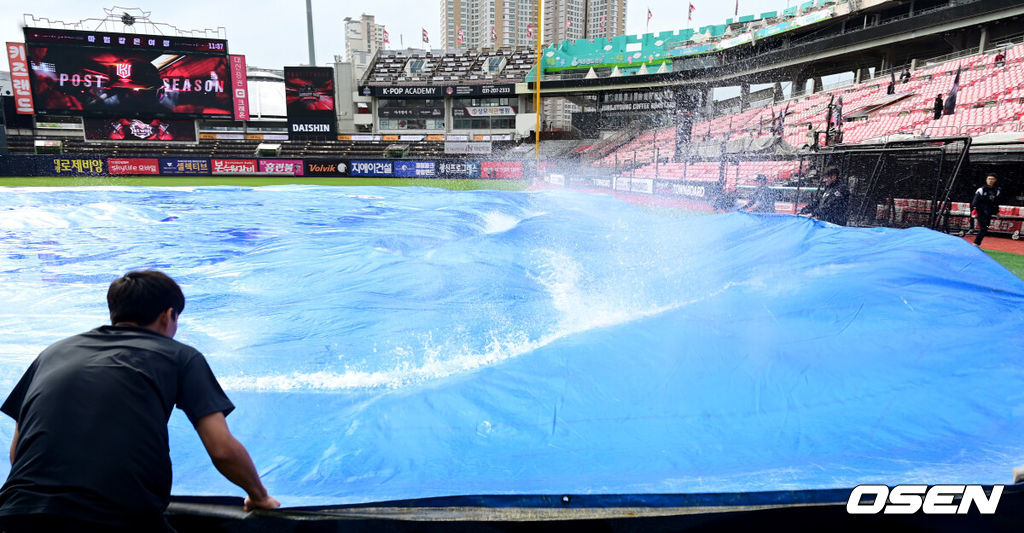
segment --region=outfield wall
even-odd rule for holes
[[[464,179],[518,179],[535,174],[533,161],[457,160],[356,159],[326,158],[303,159],[175,157],[171,158],[148,158],[26,155],[22,156],[0,156],[0,176],[15,177],[166,176],[263,176],[417,178]]]

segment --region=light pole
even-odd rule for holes
[[[316,66],[315,57],[315,50],[313,28],[313,23],[311,1],[313,0],[306,0],[307,22],[308,45],[309,61],[310,66]]]

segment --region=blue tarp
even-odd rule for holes
[[[1,297],[0,382],[8,391],[36,352],[51,341],[103,323],[105,284],[130,267],[161,267],[182,282],[189,299],[177,337],[203,351],[238,408],[227,421],[253,456],[270,491],[287,506],[311,506],[475,494],[699,494],[846,488],[863,483],[1009,483],[1011,467],[1024,464],[1024,283],[964,240],[932,231],[843,228],[785,215],[728,214],[685,218],[643,210],[600,194],[485,192],[461,193],[424,189],[277,187],[34,191],[14,190],[0,200]],[[175,495],[240,494],[214,471],[186,419],[177,412],[170,422]],[[13,424],[3,421],[0,437],[9,438]]]

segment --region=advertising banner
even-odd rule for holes
[[[104,174],[105,165],[103,159],[99,158],[83,158],[53,157],[51,167],[55,176],[92,176]]]
[[[480,163],[481,167],[481,177],[486,178],[523,178],[523,166],[521,162],[515,161],[485,161]]]
[[[227,84],[230,80],[227,57],[218,55],[192,55],[159,51],[132,50],[55,46],[29,46],[31,85],[38,112],[60,114],[103,114],[117,116],[152,116],[232,117],[232,102]]]
[[[480,177],[480,163],[475,161],[442,161],[437,163],[437,173],[440,177],[451,178],[476,178]]]
[[[335,115],[333,67],[284,67],[286,106],[290,139],[325,139],[335,136],[337,119]]]
[[[442,88],[437,86],[367,86],[361,89],[361,93],[365,96],[374,96],[380,98],[441,98],[444,94]]]
[[[173,141],[196,142],[195,122],[190,120],[113,118],[107,119],[99,118],[84,118],[85,138],[89,140],[134,141]]]
[[[327,117],[322,119],[307,117],[288,117],[289,136],[294,139],[311,138],[328,138],[335,135],[336,125],[336,121],[333,114]]]
[[[212,174],[217,175],[251,175],[257,173],[257,161],[254,159],[211,159],[211,164]]]
[[[394,163],[394,175],[397,177],[436,177],[435,161],[398,161]]]
[[[246,63],[244,55],[229,55],[232,82],[233,116],[234,119],[240,121],[249,121],[248,97],[247,86]]]
[[[706,187],[710,184],[707,182],[686,182],[682,183],[672,183],[672,193],[678,195],[696,199],[705,200],[708,196],[708,191]]]
[[[440,118],[444,116],[444,109],[441,107],[382,107],[378,109],[378,116],[385,118]]]
[[[155,158],[107,158],[109,175],[160,175],[160,167],[159,160]]]
[[[305,167],[304,172],[306,176],[319,177],[345,177],[349,175],[349,162],[344,160],[305,160]]]
[[[763,39],[792,29],[796,26],[793,21],[785,21],[780,23],[774,24],[758,30],[754,32],[755,39]]]
[[[34,114],[33,96],[31,89],[30,77],[25,45],[21,43],[14,43],[8,42],[6,45],[16,110],[17,114],[25,114],[30,115]]]
[[[160,175],[210,175],[210,161],[205,159],[160,158]]]
[[[614,189],[619,191],[638,192],[649,194],[654,194],[654,186],[653,179],[646,178],[615,177]]]
[[[304,176],[304,165],[302,160],[267,160],[261,159],[259,162],[259,174],[300,176]]]
[[[671,57],[683,57],[700,54],[709,53],[719,49],[717,44],[706,44],[702,45],[686,46],[668,50],[666,54]]]
[[[722,39],[718,44],[720,49],[730,48],[751,42],[753,39],[753,33],[747,32],[734,37]]]
[[[401,98],[405,99],[414,98],[441,98],[445,96],[456,97],[511,97],[515,95],[515,84],[478,84],[476,85],[425,86],[365,86],[360,88],[360,94],[367,96],[374,96],[380,98]]]
[[[387,177],[393,175],[393,162],[389,161],[351,161],[350,168],[350,172],[352,176],[363,177]]]
[[[515,110],[510,106],[486,106],[484,107],[466,107],[465,110],[469,116],[476,117],[515,116],[516,114]]]
[[[828,8],[808,13],[794,19],[794,27],[803,27],[807,26],[830,19],[833,15],[833,8]]]
[[[81,130],[82,128],[81,124],[71,123],[66,123],[44,122],[37,120],[35,124],[36,129],[63,130]]]
[[[515,95],[515,84],[485,84],[483,85],[461,85],[449,86],[445,88],[445,95],[456,97],[471,96],[496,97],[507,97]]]
[[[445,153],[469,154],[488,154],[492,152],[492,144],[489,142],[444,142],[444,149]]]

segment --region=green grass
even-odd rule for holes
[[[326,178],[304,177],[235,177],[201,176],[199,177],[125,177],[121,178],[101,177],[84,177],[66,178],[44,177],[20,178],[0,178],[0,186],[27,187],[103,186],[230,186],[254,187],[272,185],[300,184],[342,186],[419,186],[443,188],[453,190],[474,190],[483,189],[524,191],[529,185],[528,180],[455,179],[379,178]]]
[[[1007,252],[995,251],[984,251],[1010,271],[1023,280],[1024,280],[1024,255],[1015,254]]]

